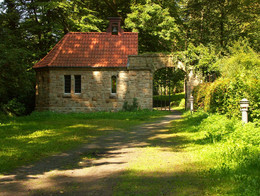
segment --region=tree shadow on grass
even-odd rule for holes
[[[180,151],[186,147],[184,146],[190,142],[187,138],[180,136],[172,135],[173,131],[169,131],[169,121],[172,120],[180,119],[181,115],[175,113],[153,123],[147,123],[141,126],[136,127],[127,132],[116,132],[112,131],[110,135],[99,137],[98,139],[94,139],[89,143],[68,152],[55,155],[46,158],[32,165],[20,168],[16,171],[12,172],[0,179],[0,183],[5,183],[0,186],[0,191],[4,189],[8,190],[12,190],[12,186],[19,186],[18,190],[28,192],[28,187],[23,188],[20,180],[24,181],[33,180],[38,175],[43,175],[48,172],[53,171],[66,171],[71,170],[72,172],[81,169],[111,165],[120,165],[125,164],[125,162],[119,161],[115,161],[111,162],[106,160],[106,158],[116,158],[121,155],[128,152],[115,153],[119,150],[122,149],[149,147],[157,147],[168,148],[173,152]],[[158,182],[161,185],[160,180],[168,181],[176,174],[168,174],[166,173],[159,177],[150,177],[152,181]],[[92,181],[89,181],[90,184],[97,182],[97,180],[105,180],[114,176],[118,172],[112,172],[112,174],[102,176],[97,179],[96,176],[92,176]],[[68,183],[81,183],[84,178],[70,177]],[[59,182],[55,181],[55,177],[62,177],[60,175],[54,175],[50,184],[51,187],[58,187]],[[41,193],[49,194],[48,190],[40,190]],[[141,176],[141,180],[150,180],[147,177],[143,178]],[[9,184],[5,184],[6,181],[13,182]],[[61,186],[65,190],[66,186]],[[185,175],[189,176],[189,172]],[[88,188],[83,190],[89,190]],[[80,184],[80,188],[82,188]],[[101,189],[102,191],[102,184]]]
[[[106,189],[106,195],[113,195],[117,196],[126,195],[124,196],[137,195],[157,196],[160,195],[205,195],[204,189],[206,185],[207,178],[201,178],[195,174],[183,172],[169,173],[159,173],[133,174],[137,171],[129,171],[122,174],[118,174],[115,176],[123,176],[123,179],[110,176],[110,180],[114,181],[114,187],[108,187],[102,183],[97,184],[98,180],[96,179],[90,179],[86,177],[78,177],[74,178],[66,176],[56,176],[51,179],[49,183],[52,185],[49,189],[40,189],[32,191],[30,195],[58,195],[62,193],[64,195],[103,195],[103,192],[97,190]],[[121,181],[118,186],[115,185],[119,182],[117,181]],[[86,188],[86,182],[89,185]]]
[[[189,171],[160,172],[153,172],[145,173],[138,171],[134,170],[130,170],[125,172],[121,177],[121,180],[115,190],[116,194],[114,195],[145,195],[150,196],[165,195],[206,195],[206,190],[214,184],[215,187],[221,182],[215,181],[210,181],[209,179],[210,177],[205,175],[203,176],[198,175],[198,173]]]

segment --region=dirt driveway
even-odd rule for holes
[[[149,146],[148,138],[152,137],[158,134],[161,129],[167,129],[171,121],[177,119],[181,118],[181,114],[175,112],[155,122],[140,125],[127,132],[114,133],[108,136],[98,138],[98,141],[94,141],[75,150],[49,157],[33,165],[23,167],[8,175],[0,176],[0,196],[29,195],[96,195],[100,196],[105,195],[113,195],[113,188],[117,183],[121,174],[127,167],[129,163],[142,155],[136,150],[137,148]]]

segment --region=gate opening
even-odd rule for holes
[[[183,70],[176,68],[169,67],[165,67],[160,69],[156,71],[155,72],[153,76],[153,108],[159,110],[173,110],[171,109],[179,105],[183,98],[184,100],[184,83],[185,73]]]

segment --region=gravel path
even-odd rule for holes
[[[99,137],[97,141],[87,144],[75,150],[49,157],[32,165],[20,168],[9,175],[0,176],[0,196],[37,195],[85,195],[108,196],[113,194],[113,188],[116,184],[120,175],[127,167],[129,162],[134,161],[137,157],[142,155],[137,152],[137,148],[150,146],[149,138],[158,134],[161,129],[167,128],[172,120],[181,118],[180,113],[174,112],[157,121],[140,125],[127,132],[114,133],[105,137]]]

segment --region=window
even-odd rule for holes
[[[74,76],[75,82],[75,93],[81,93],[81,75],[76,75]]]
[[[117,90],[117,77],[116,76],[112,76],[111,79],[111,93],[118,93],[116,92]]]
[[[71,93],[71,76],[69,75],[64,75],[64,92],[67,93]]]

